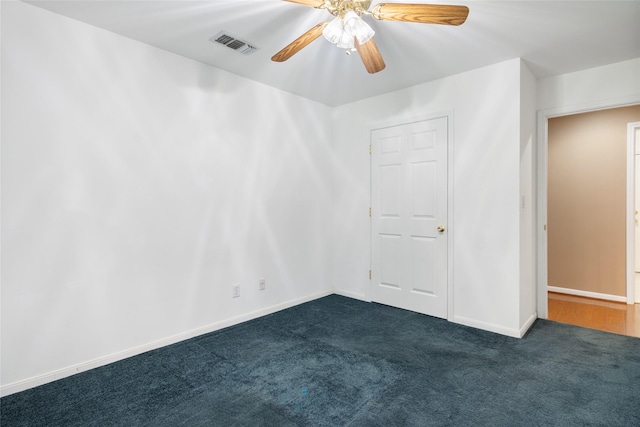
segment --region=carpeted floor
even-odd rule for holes
[[[333,295],[259,319],[199,337],[0,399],[0,422],[2,426],[416,426],[640,426],[640,339],[539,320],[524,339],[515,339],[454,324],[415,313]]]

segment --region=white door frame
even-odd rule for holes
[[[537,139],[538,143],[537,166],[537,251],[537,313],[540,318],[548,319],[548,245],[546,225],[547,221],[548,181],[548,119],[562,116],[628,106],[640,104],[640,95],[618,99],[604,100],[583,105],[562,107],[538,111]],[[627,274],[627,290],[629,286]],[[629,256],[627,252],[627,261]]]
[[[372,131],[383,128],[399,126],[411,123],[430,120],[445,117],[447,118],[447,130],[448,134],[447,143],[447,229],[446,233],[447,245],[447,320],[452,321],[454,317],[453,290],[453,258],[454,214],[453,193],[454,185],[453,181],[454,173],[454,110],[451,109],[429,114],[417,115],[403,115],[395,117],[389,120],[372,123],[367,127],[368,133],[368,140],[371,147],[371,135]],[[373,258],[372,247],[372,219],[370,216],[369,238],[370,260],[370,271],[372,268],[372,262]],[[369,159],[370,185],[370,207],[372,204],[372,174],[371,155]],[[371,288],[374,283],[370,280],[366,290],[366,300],[371,302]]]
[[[635,304],[635,217],[634,213],[635,207],[635,176],[636,172],[640,172],[635,170],[635,158],[636,152],[635,148],[636,142],[636,129],[640,129],[640,122],[635,122],[627,124],[627,190],[626,194],[627,200],[626,205],[627,209],[626,222],[626,284],[627,292],[626,296],[628,304]]]

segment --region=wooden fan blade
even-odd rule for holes
[[[451,25],[458,26],[465,22],[469,12],[468,7],[464,6],[425,4],[390,4],[380,3],[375,6],[371,12],[374,17],[379,20],[405,21],[412,22]]]
[[[323,8],[325,4],[324,0],[284,0],[282,1],[286,1],[299,4],[316,8]]]
[[[303,34],[272,57],[272,61],[277,62],[281,62],[286,61],[321,35],[324,28],[329,22],[323,22],[318,24]]]
[[[386,66],[382,57],[373,38],[367,42],[361,45],[358,42],[356,38],[354,41],[355,46],[362,60],[367,71],[371,74],[377,73],[385,68]]]

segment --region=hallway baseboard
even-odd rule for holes
[[[619,302],[626,302],[626,297],[622,296],[607,294],[593,292],[553,286],[548,286],[548,292],[552,292],[571,295],[579,296],[610,301]]]

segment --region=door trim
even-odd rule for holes
[[[640,122],[627,123],[627,189],[626,194],[627,198],[626,205],[626,284],[626,302],[629,304],[635,304],[635,218],[634,214],[635,206],[635,173],[640,171],[635,171],[635,148],[636,142],[635,137],[636,133],[636,129],[640,129]]]
[[[454,189],[454,143],[455,139],[454,134],[454,110],[450,109],[437,112],[415,115],[399,115],[388,120],[372,122],[367,127],[368,136],[367,141],[371,147],[371,133],[375,130],[404,125],[412,123],[447,117],[447,231],[446,235],[447,241],[447,320],[452,321],[454,317],[454,304],[453,297],[454,281],[453,238],[455,229],[454,218],[454,205],[453,201]],[[370,272],[373,267],[373,255],[372,246],[373,240],[372,217],[369,217],[369,264]],[[369,161],[369,203],[372,207],[372,159],[370,152]],[[374,285],[370,279],[365,296],[367,301],[371,303],[371,287]]]
[[[597,101],[582,105],[560,107],[538,111],[537,138],[538,145],[537,152],[537,218],[536,222],[537,228],[536,234],[537,258],[537,308],[538,318],[548,319],[548,257],[548,245],[546,228],[547,220],[548,183],[547,175],[548,171],[548,119],[563,116],[621,107],[636,105],[640,104],[640,94],[628,97]]]

